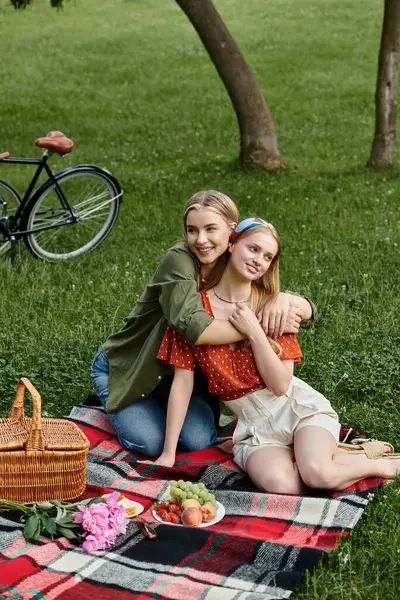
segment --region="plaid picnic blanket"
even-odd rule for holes
[[[137,462],[136,457],[121,447],[103,410],[82,405],[73,408],[70,418],[80,426],[91,442],[87,466],[87,489],[84,497],[98,496],[116,489],[121,490],[127,498],[140,502],[145,508],[143,515],[158,531],[158,541],[146,539],[134,523],[130,521],[126,534],[119,536],[116,545],[109,550],[88,554],[64,538],[53,540],[42,538],[32,543],[25,542],[17,515],[0,512],[0,597],[25,600],[38,599],[110,600],[155,599],[170,600],[262,600],[288,597],[306,570],[312,570],[323,553],[334,549],[341,535],[348,535],[359,519],[368,501],[368,493],[378,484],[377,480],[364,480],[344,493],[328,495],[316,494],[305,497],[260,493],[232,460],[228,426],[215,446],[206,450],[178,455],[176,466],[172,469]],[[151,511],[154,501],[164,494],[171,479],[198,481],[213,489],[218,501],[224,505],[227,514],[221,521],[207,528],[187,528],[158,523],[153,519]],[[350,439],[353,430],[342,429],[342,438]]]

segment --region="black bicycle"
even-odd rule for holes
[[[106,170],[96,165],[78,165],[53,173],[46,162],[53,153],[64,155],[72,151],[75,143],[59,131],[53,131],[35,141],[35,145],[46,150],[41,158],[11,158],[8,152],[0,153],[0,163],[31,165],[38,166],[23,196],[7,181],[0,179],[0,255],[11,248],[19,248],[21,239],[24,240],[30,252],[35,256],[51,262],[61,261],[80,256],[94,249],[108,236],[115,224],[124,192],[114,176]],[[47,173],[48,179],[34,190],[43,169]]]

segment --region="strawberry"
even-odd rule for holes
[[[157,512],[159,510],[168,510],[169,503],[164,501],[163,501],[156,503]]]
[[[168,509],[170,513],[175,513],[175,514],[180,510],[180,506],[176,503],[173,502],[169,505]]]
[[[180,523],[180,517],[177,515],[173,513],[169,513],[169,515],[171,523],[178,524]]]
[[[164,522],[171,522],[171,518],[172,514],[165,511],[164,511],[160,517]]]

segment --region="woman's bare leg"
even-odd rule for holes
[[[290,448],[286,449],[278,447],[264,447],[253,452],[248,459],[246,463],[246,470],[255,485],[261,490],[265,492],[288,494],[298,495],[304,492],[305,488],[294,460],[294,456],[293,452]]]
[[[294,450],[297,467],[304,483],[311,488],[324,489],[339,491],[366,477],[380,477],[389,478],[400,473],[400,459],[369,459],[364,455],[346,453],[338,450],[335,439],[329,431],[321,427],[309,426],[301,429],[294,435]]]

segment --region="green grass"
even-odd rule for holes
[[[382,14],[381,2],[355,0],[215,1],[255,73],[272,113],[286,170],[272,174],[256,170],[242,173],[237,164],[239,139],[235,116],[224,88],[194,31],[174,0],[73,0],[59,13],[40,0],[25,11],[17,12],[0,0],[0,24],[2,28],[2,108],[0,112],[0,149],[21,156],[37,155],[32,141],[50,129],[60,129],[76,141],[75,151],[65,159],[53,158],[55,169],[82,162],[100,164],[115,173],[126,191],[118,224],[109,239],[94,253],[75,262],[52,266],[35,260],[24,250],[21,268],[12,268],[8,260],[1,258],[2,296],[0,306],[0,411],[4,416],[8,412],[19,376],[29,376],[43,395],[44,412],[61,416],[90,392],[89,365],[98,345],[119,327],[144,287],[164,250],[180,235],[182,205],[193,192],[212,187],[228,193],[238,203],[243,217],[255,214],[271,219],[281,234],[283,249],[281,266],[282,286],[312,296],[321,314],[317,327],[300,335],[305,359],[296,373],[329,397],[343,421],[373,436],[389,440],[399,448],[400,390],[399,268],[400,264],[399,159],[387,172],[377,174],[366,169],[374,128],[374,89]],[[349,539],[304,581],[292,598],[366,599],[398,598],[399,560],[399,491],[395,486],[376,498]],[[30,171],[2,164],[0,174],[23,189]]]

